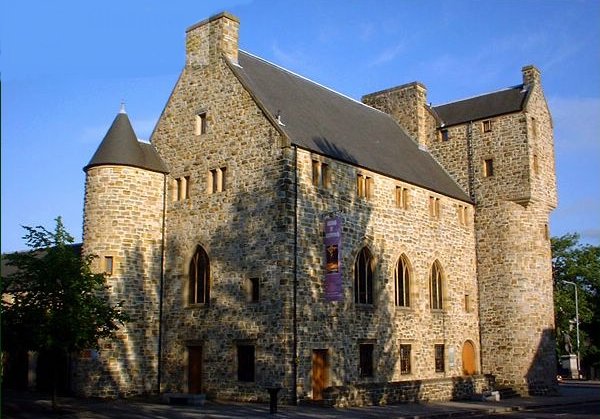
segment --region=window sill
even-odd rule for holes
[[[375,308],[374,304],[362,303],[354,303],[356,309],[362,311],[374,311],[375,309]]]
[[[199,309],[207,309],[211,306],[209,304],[205,303],[188,303],[186,307],[184,307],[188,310]]]

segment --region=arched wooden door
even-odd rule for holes
[[[474,346],[472,342],[468,340],[464,342],[462,352],[462,361],[463,375],[472,375],[476,374],[476,363],[475,350]]]

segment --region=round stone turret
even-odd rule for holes
[[[109,296],[113,305],[122,302],[131,319],[118,331],[118,341],[103,342],[97,355],[86,359],[79,359],[76,368],[76,388],[86,395],[105,397],[117,396],[123,393],[138,394],[157,390],[159,306],[159,297],[164,220],[165,190],[167,169],[151,144],[138,141],[127,115],[123,110],[116,117],[93,157],[84,169],[86,176],[83,235],[83,254],[96,256],[93,267],[98,272],[105,272]]]

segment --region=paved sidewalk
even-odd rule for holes
[[[282,418],[357,418],[409,418],[413,419],[455,417],[463,417],[471,415],[533,409],[541,407],[579,404],[600,401],[600,382],[573,382],[560,384],[560,396],[546,397],[514,398],[494,402],[472,401],[460,401],[398,404],[396,405],[341,409],[305,405],[295,406],[279,405],[277,414],[271,416],[268,404],[248,404],[225,402],[208,402],[203,407],[175,406],[162,404],[156,399],[101,400],[73,398],[60,398],[61,414],[55,414],[50,411],[51,402],[47,396],[34,393],[18,393],[8,392],[2,395],[2,406],[1,417],[8,419],[58,418],[97,419],[120,418],[188,419],[261,418],[271,417]]]

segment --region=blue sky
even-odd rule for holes
[[[580,233],[584,242],[600,245],[600,0],[438,0],[353,1],[349,0],[255,1],[211,1],[107,0],[95,2],[58,0],[48,1],[2,1],[0,12],[0,66],[2,82],[1,193],[1,248],[3,252],[24,249],[22,225],[53,225],[53,219],[60,214],[76,240],[81,240],[84,175],[83,170],[102,139],[124,100],[138,138],[148,139],[183,66],[185,28],[225,9],[241,19],[240,48],[357,99],[368,93],[417,80],[427,85],[429,102],[439,104],[520,84],[523,65],[534,64],[541,70],[543,85],[554,119],[559,205],[551,218],[551,234]]]

